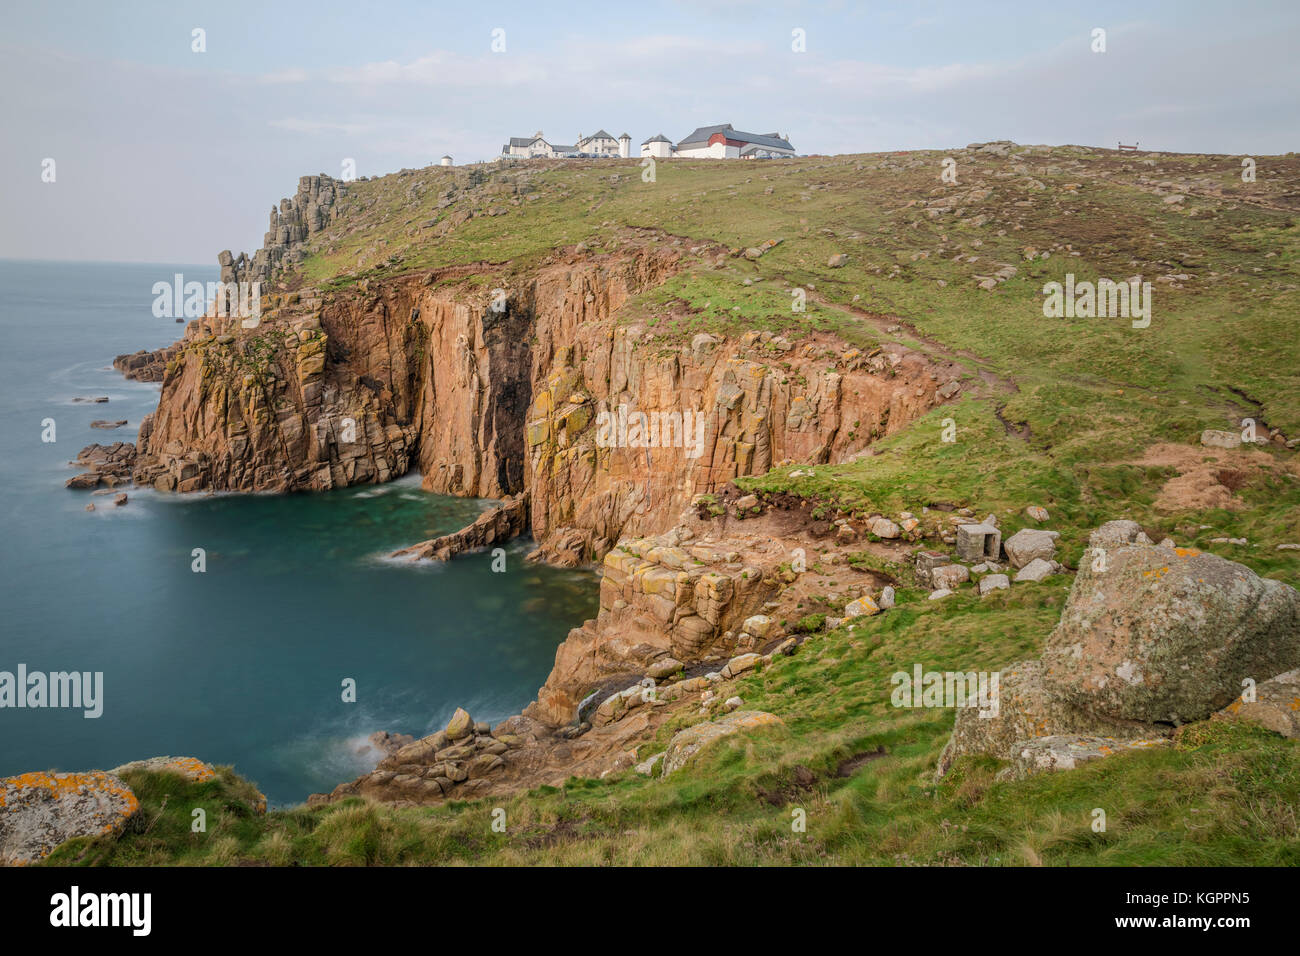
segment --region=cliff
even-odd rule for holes
[[[445,494],[500,498],[526,491],[531,501],[531,530],[546,558],[570,564],[602,558],[622,536],[663,532],[696,494],[716,492],[737,477],[764,473],[778,462],[841,462],[916,418],[957,391],[954,369],[897,344],[864,353],[825,333],[793,341],[763,333],[734,336],[699,333],[689,343],[665,344],[643,325],[621,321],[622,304],[681,269],[681,254],[647,244],[600,256],[570,251],[518,279],[502,296],[481,288],[472,269],[440,270],[363,283],[339,294],[270,293],[259,326],[246,330],[236,318],[205,317],[168,353],[158,410],[141,427],[135,478],[162,490],[316,490],[390,480],[418,466],[426,489]],[[630,414],[672,420],[642,442],[618,421]]]

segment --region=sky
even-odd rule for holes
[[[566,145],[599,128],[640,142],[659,132],[677,142],[698,126],[727,123],[745,131],[785,133],[800,154],[952,148],[991,139],[1114,147],[1120,141],[1152,149],[1259,156],[1300,149],[1300,4],[1292,0],[1073,2],[740,2],[736,0],[488,3],[133,0],[119,3],[7,0],[0,45],[0,258],[212,263],[220,249],[251,252],[260,246],[270,208],[308,173],[342,174],[348,159],[363,176],[428,165],[447,152],[457,164],[493,158],[508,138],[537,132]],[[1096,51],[1096,29],[1104,30],[1105,51]],[[203,51],[195,50],[194,30],[203,30]]]

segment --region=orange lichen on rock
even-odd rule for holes
[[[119,831],[139,809],[139,801],[129,787],[118,777],[102,771],[83,773],[32,772],[0,780],[0,803],[7,811],[0,815],[0,865],[23,865],[43,859],[64,841],[82,836],[108,835]]]

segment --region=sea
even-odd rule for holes
[[[384,485],[295,494],[171,494],[126,486],[127,504],[64,487],[79,449],[94,442],[134,441],[141,418],[156,407],[160,385],[127,381],[110,365],[114,356],[175,341],[184,326],[154,313],[155,282],[217,280],[214,266],[0,261],[0,674],[74,672],[103,676],[99,717],[74,708],[0,706],[0,777],[37,770],[84,771],[160,755],[187,756],[233,768],[265,792],[272,806],[292,805],[372,769],[381,755],[367,740],[374,731],[423,735],[442,727],[458,705],[490,723],[520,711],[536,695],[568,630],[597,612],[598,586],[593,572],[527,564],[530,541],[518,540],[505,547],[504,565],[487,551],[442,564],[392,561],[390,551],[465,526],[492,502],[427,494],[414,473]],[[109,431],[90,427],[96,419],[129,423]],[[106,395],[108,403],[75,402]]]

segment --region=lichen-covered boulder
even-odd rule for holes
[[[1052,696],[1096,715],[1112,719],[1177,724],[1203,719],[1238,697],[1244,677],[1260,680],[1300,666],[1300,593],[1283,583],[1259,577],[1246,566],[1197,550],[1129,544],[1109,551],[1105,563],[1082,562],[1058,625],[1045,642],[1043,686]]]
[[[444,731],[447,740],[458,740],[471,734],[475,723],[468,712],[458,707],[449,721]]]
[[[1239,720],[1259,725],[1291,739],[1300,739],[1300,669],[1296,669],[1278,675],[1254,687],[1253,699],[1248,701],[1242,696],[1214,715],[1215,719]]]
[[[139,802],[129,787],[118,776],[100,771],[84,773],[56,773],[36,772],[0,779],[0,865],[24,865],[44,859],[60,845],[73,838],[108,835],[118,833],[139,808]]]
[[[1015,744],[1028,739],[1061,734],[1079,734],[1133,736],[1136,732],[1135,726],[1120,722],[1101,720],[1064,704],[1047,692],[1043,685],[1043,666],[1042,661],[1032,660],[1011,665],[1000,672],[996,689],[991,689],[989,705],[957,707],[953,734],[939,757],[936,778],[946,775],[956,757],[975,754],[986,754],[1005,759],[1012,758]]]
[[[736,711],[716,720],[704,722],[680,731],[672,737],[665,753],[662,774],[666,776],[681,768],[698,753],[714,741],[738,732],[770,726],[784,725],[782,721],[773,714],[759,711]]]
[[[118,776],[134,771],[144,771],[156,773],[170,773],[178,775],[193,783],[204,783],[217,777],[217,771],[212,765],[192,757],[160,756],[126,763],[108,772],[113,775]],[[267,807],[267,797],[249,784],[247,800],[256,813],[265,814]]]

